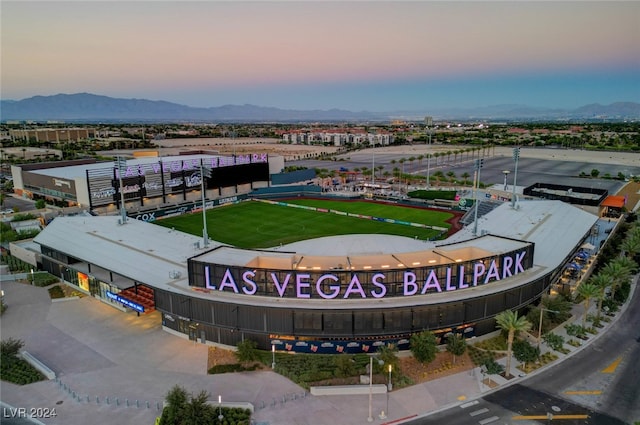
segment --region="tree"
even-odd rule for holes
[[[563,336],[552,333],[547,333],[543,335],[543,339],[546,344],[552,349],[556,351],[560,351],[561,350],[563,346],[565,341]]]
[[[602,303],[605,297],[604,295],[606,288],[611,286],[613,280],[611,276],[601,272],[596,275],[591,276],[586,282],[595,285],[599,290],[599,294],[597,298],[598,302],[597,313],[597,318],[596,320],[600,321],[600,315],[602,308]]]
[[[590,174],[591,174],[592,177],[597,178],[600,173],[601,172],[597,169],[592,169]]]
[[[211,408],[207,403],[209,397],[209,393],[203,389],[198,395],[194,396],[185,404],[183,413],[184,413],[181,423],[192,425],[206,425],[211,423],[209,419]]]
[[[507,310],[496,315],[496,322],[499,328],[508,333],[507,340],[507,352],[506,371],[505,373],[507,378],[511,378],[511,361],[513,340],[517,333],[531,329],[531,323],[524,317],[518,317],[518,313],[510,310]]]
[[[168,393],[165,399],[167,403],[167,405],[163,411],[162,416],[161,423],[169,425],[180,424],[184,410],[188,400],[188,396],[186,390],[182,387],[175,385]]]
[[[526,364],[536,361],[539,357],[540,353],[540,350],[526,341],[522,340],[516,340],[513,344],[514,355],[517,360],[524,363],[525,370],[526,368]]]
[[[600,288],[592,283],[588,281],[579,286],[577,290],[578,295],[584,298],[584,304],[585,306],[582,321],[582,326],[585,327],[586,325],[586,319],[590,305],[590,299],[596,299],[600,296],[601,292]]]
[[[465,186],[468,182],[468,178],[469,180],[470,175],[469,173],[465,171],[461,176],[463,179],[463,183]]]
[[[410,349],[415,358],[422,363],[429,363],[435,359],[437,351],[437,341],[435,335],[430,331],[424,331],[412,335],[410,339]]]
[[[610,276],[612,280],[611,287],[611,298],[615,300],[615,290],[626,281],[629,281],[631,274],[631,270],[627,267],[628,263],[623,263],[618,260],[625,257],[618,257],[611,261],[604,266],[601,270],[601,272]]]
[[[257,344],[256,342],[252,340],[247,339],[237,344],[236,356],[240,362],[247,362],[254,361],[258,359]]]
[[[466,350],[466,340],[459,334],[451,334],[448,338],[446,347],[447,351],[451,353],[453,357],[452,363],[456,364],[455,363],[457,356],[463,355]]]
[[[377,356],[383,363],[386,371],[389,365],[392,365],[393,370],[398,370],[398,359],[397,355],[398,349],[394,344],[386,344],[378,347],[377,352]]]
[[[46,203],[44,199],[38,199],[35,203],[35,208],[38,209],[42,209],[46,207]]]

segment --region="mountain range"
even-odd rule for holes
[[[432,116],[437,120],[473,120],[538,121],[545,120],[564,121],[587,120],[611,121],[640,120],[640,104],[633,102],[617,102],[609,105],[591,104],[575,109],[544,108],[521,105],[499,105],[476,108],[456,108],[427,111],[354,112],[340,109],[318,110],[293,110],[251,105],[228,105],[204,108],[194,107],[163,101],[115,98],[87,93],[36,96],[20,100],[1,100],[0,105],[0,121],[35,121],[98,122],[244,122],[248,123],[269,122],[354,122],[402,120],[423,120],[426,115]]]

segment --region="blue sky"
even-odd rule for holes
[[[356,111],[428,110],[432,108],[463,108],[503,104],[522,104],[545,107],[572,108],[591,103],[608,104],[617,101],[640,101],[640,2],[472,1],[359,1],[337,2],[303,1],[159,1],[69,1],[1,1],[1,99],[22,99],[36,95],[87,92],[121,98],[144,98],[204,107],[228,104],[251,104],[289,109],[346,109]]]

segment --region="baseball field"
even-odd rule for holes
[[[455,216],[450,212],[363,201],[333,201],[310,199],[283,200],[280,205],[255,201],[246,201],[206,210],[208,235],[210,239],[241,248],[268,248],[303,240],[327,236],[351,234],[386,234],[410,237],[425,240],[438,238],[452,226],[448,221]],[[196,235],[202,235],[203,222],[202,213],[196,213],[157,220],[155,224]],[[405,224],[394,223],[390,221],[398,221]],[[435,229],[421,226],[434,226]]]

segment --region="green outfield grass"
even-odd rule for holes
[[[210,238],[223,243],[243,248],[267,248],[302,240],[334,235],[355,234],[388,234],[411,237],[426,240],[438,236],[438,231],[403,225],[393,224],[327,213],[316,212],[283,206],[250,201],[218,207],[207,211],[207,227]],[[340,202],[309,200],[313,206],[386,218],[390,218],[449,228],[449,224],[445,221],[454,215],[444,212],[402,207],[364,202]],[[202,235],[202,213],[196,213],[158,220],[156,224],[196,235]],[[304,200],[294,200],[298,203]]]

